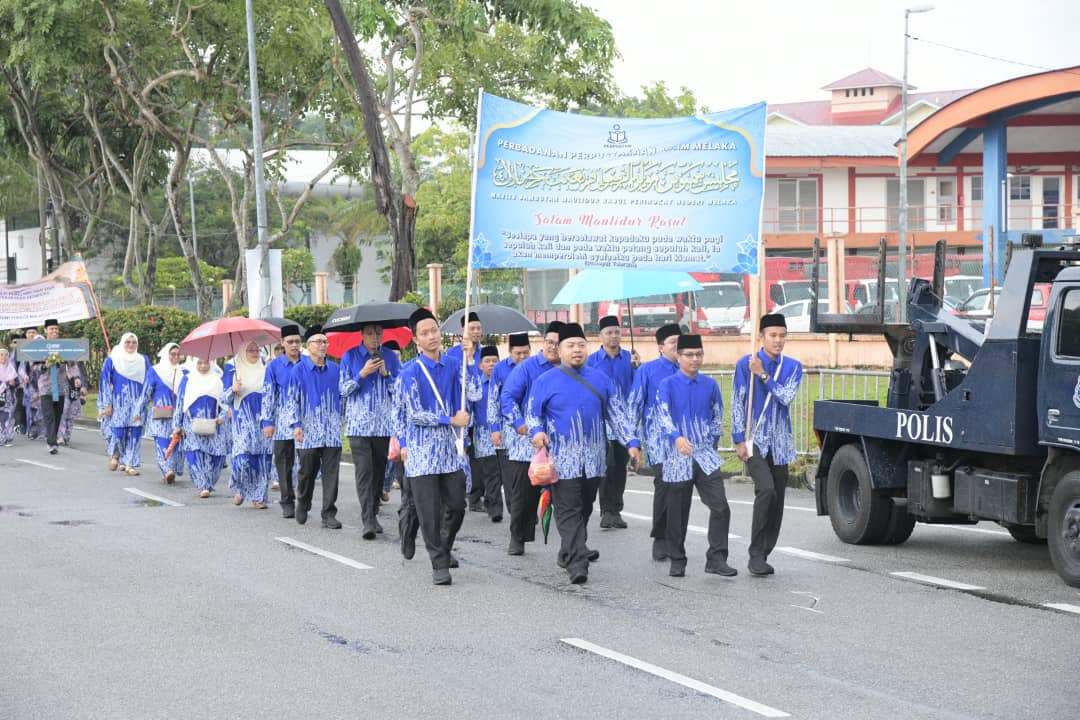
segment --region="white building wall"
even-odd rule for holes
[[[856,175],[856,231],[864,233],[882,233],[887,232],[887,202],[886,177],[860,177]]]
[[[828,168],[822,171],[822,202],[823,214],[821,229],[824,234],[849,232],[848,219],[848,172],[846,168]]]

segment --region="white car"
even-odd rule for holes
[[[804,299],[791,302],[776,308],[771,312],[780,314],[785,317],[788,333],[810,332],[810,299]],[[829,313],[829,299],[820,299],[818,303],[818,313]],[[749,320],[743,323],[741,330],[745,335],[750,332]],[[842,313],[851,313],[850,308],[845,301]]]

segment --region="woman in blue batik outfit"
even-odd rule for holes
[[[181,432],[183,437],[182,443],[192,480],[202,498],[209,497],[220,476],[227,452],[224,426],[227,410],[222,400],[223,388],[220,375],[214,370],[210,361],[198,359],[194,370],[186,374],[179,387],[173,423],[173,432]],[[212,429],[206,428],[207,434],[195,433],[195,419],[211,421]]]
[[[110,468],[112,468],[112,460],[114,457],[118,458],[118,454],[116,450],[116,439],[112,431],[112,422],[110,417],[105,414],[104,407],[101,403],[102,398],[99,391],[97,418],[99,422],[99,432],[106,444],[106,454],[110,459]],[[105,370],[103,366],[99,379],[99,390],[105,386]]]
[[[15,391],[19,381],[18,374],[14,363],[7,348],[0,347],[0,445],[7,447],[12,446],[15,432],[16,395]]]
[[[180,347],[175,343],[167,343],[158,353],[159,362],[153,366],[147,382],[149,389],[147,395],[152,404],[147,425],[150,435],[155,440],[157,463],[164,482],[170,484],[174,482],[177,476],[183,475],[184,465],[184,456],[182,452],[173,452],[167,459],[165,456],[171,440],[173,416],[177,400],[176,393],[184,376],[184,372],[180,362]]]
[[[259,346],[250,341],[230,366],[233,370],[225,369],[225,404],[232,409],[232,454],[230,490],[234,492],[234,505],[242,505],[245,500],[251,501],[256,509],[268,508],[268,497],[272,466],[272,441],[264,436],[260,422],[265,365],[261,358]]]
[[[148,401],[146,379],[151,368],[149,361],[145,356],[138,353],[138,339],[134,333],[123,333],[119,344],[114,347],[104,364],[99,392],[99,404],[110,421],[112,432],[116,442],[109,464],[110,471],[119,467],[129,475],[138,475],[141,462],[141,441],[144,417]]]

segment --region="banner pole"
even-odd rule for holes
[[[470,161],[472,165],[472,211],[470,215],[470,225],[468,242],[465,304],[463,312],[463,342],[464,340],[464,331],[467,331],[471,299],[473,276],[473,247],[476,218],[476,193],[478,170],[477,158],[479,150],[481,118],[482,118],[483,90],[479,89],[478,94],[476,129],[470,155]],[[468,360],[463,351],[462,358],[461,395],[461,410],[465,409],[467,401],[467,382]],[[464,433],[463,429],[461,442],[463,443]]]
[[[100,307],[87,270],[85,264],[82,260],[81,255],[76,256],[77,261],[83,264],[84,272],[86,272],[87,284],[90,295],[93,302],[95,313],[99,321],[99,325],[102,331],[106,346],[106,353],[111,352],[111,344],[104,323]]]

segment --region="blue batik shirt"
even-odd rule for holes
[[[665,379],[679,372],[678,364],[662,356],[640,366],[635,374],[628,402],[632,414],[640,423],[642,437],[649,465],[660,465],[665,458],[668,445],[664,440],[662,432],[655,418],[655,410],[659,385]]]
[[[699,374],[693,379],[680,372],[663,380],[658,389],[656,412],[656,420],[667,443],[662,478],[663,482],[685,482],[693,479],[693,464],[695,461],[706,475],[710,475],[722,466],[723,462],[716,448],[722,432],[723,403],[719,385],[713,378]],[[675,440],[680,436],[686,438],[693,446],[692,456],[685,456],[675,448]]]
[[[502,432],[503,445],[501,449],[510,452],[511,448],[516,448],[515,456],[519,456],[527,452],[531,445],[528,436],[518,435],[507,420],[503,417],[501,409],[501,394],[506,381],[516,365],[511,358],[507,357],[496,364],[492,372],[488,397],[487,419],[489,432]]]
[[[463,360],[463,346],[459,343],[446,350],[444,354],[448,357],[455,360],[460,364]],[[473,360],[469,367],[472,368],[478,368],[480,363],[483,346],[478,344],[473,354]]]
[[[316,366],[309,356],[303,356],[291,371],[284,417],[292,429],[299,427],[303,429],[304,439],[296,442],[296,449],[302,449],[342,446],[342,405],[340,391],[340,366],[327,358],[323,367]]]
[[[459,362],[442,354],[438,360],[432,360],[422,354],[402,367],[394,392],[395,414],[398,426],[396,431],[401,447],[407,449],[404,474],[409,477],[451,473],[463,469],[463,456],[459,454],[457,441],[463,431],[450,425],[450,419],[461,407],[461,368]],[[421,367],[421,363],[431,377],[431,382]],[[438,390],[438,398],[432,387],[432,381]]]
[[[479,399],[474,400],[470,395],[470,406],[472,429],[473,453],[475,457],[490,457],[495,455],[496,449],[491,438],[490,423],[488,417],[491,389],[494,379],[494,368],[491,377],[484,376],[482,370],[479,374]]]
[[[172,432],[172,417],[153,419],[153,409],[160,407],[175,407],[177,403],[177,395],[172,391],[171,378],[165,380],[159,376],[156,370],[151,369],[146,376],[146,383],[148,387],[147,394],[152,403],[150,411],[147,415],[148,421],[145,425],[150,436],[155,437],[169,437]],[[182,373],[182,369],[177,365],[175,372]]]
[[[360,372],[371,357],[370,351],[362,344],[345,352],[341,365],[340,392],[345,402],[345,435],[351,437],[388,437],[393,433],[392,402],[391,391],[397,376],[401,370],[400,360],[394,352],[385,349],[381,354],[388,376],[383,376],[381,372],[375,372],[361,379]]]
[[[269,362],[265,372],[259,421],[262,428],[274,426],[272,440],[293,440],[293,433],[283,414],[287,398],[287,392],[291,373],[296,364],[290,361],[286,355],[282,354]]]
[[[549,362],[541,352],[522,361],[513,368],[502,387],[499,400],[500,412],[504,422],[509,425],[509,430],[504,430],[504,443],[507,447],[507,458],[515,461],[530,462],[534,451],[527,435],[517,435],[516,428],[526,425],[525,412],[529,391],[537,378],[557,366]]]
[[[797,458],[789,409],[796,396],[802,377],[802,364],[797,360],[781,355],[774,359],[769,357],[762,349],[757,352],[770,379],[764,383],[758,378],[752,378],[755,385],[753,396],[752,420],[753,454],[764,457],[771,452],[773,463],[779,465],[789,464]],[[748,355],[740,359],[736,365],[733,382],[731,408],[732,426],[732,439],[736,444],[746,441],[747,418],[746,414],[748,388],[751,381]]]
[[[150,389],[146,381],[151,378],[152,368],[148,359],[143,356],[145,371],[143,382],[137,382],[126,377],[115,371],[111,357],[106,358],[101,375],[98,403],[101,408],[112,406],[113,413],[109,421],[112,428],[142,426],[146,418]]]
[[[586,367],[594,368],[603,372],[611,379],[624,398],[629,397],[635,374],[630,352],[624,349],[620,349],[619,353],[613,357],[602,347],[587,357]]]
[[[607,438],[605,421],[616,431],[616,439],[628,448],[641,447],[632,426],[631,417],[623,400],[612,381],[601,371],[586,367],[576,371],[567,367],[553,369],[540,376],[532,385],[527,402],[527,419],[531,437],[545,431],[549,439],[549,448],[560,478],[597,478],[606,475]],[[573,377],[578,377],[596,389],[599,397]]]

